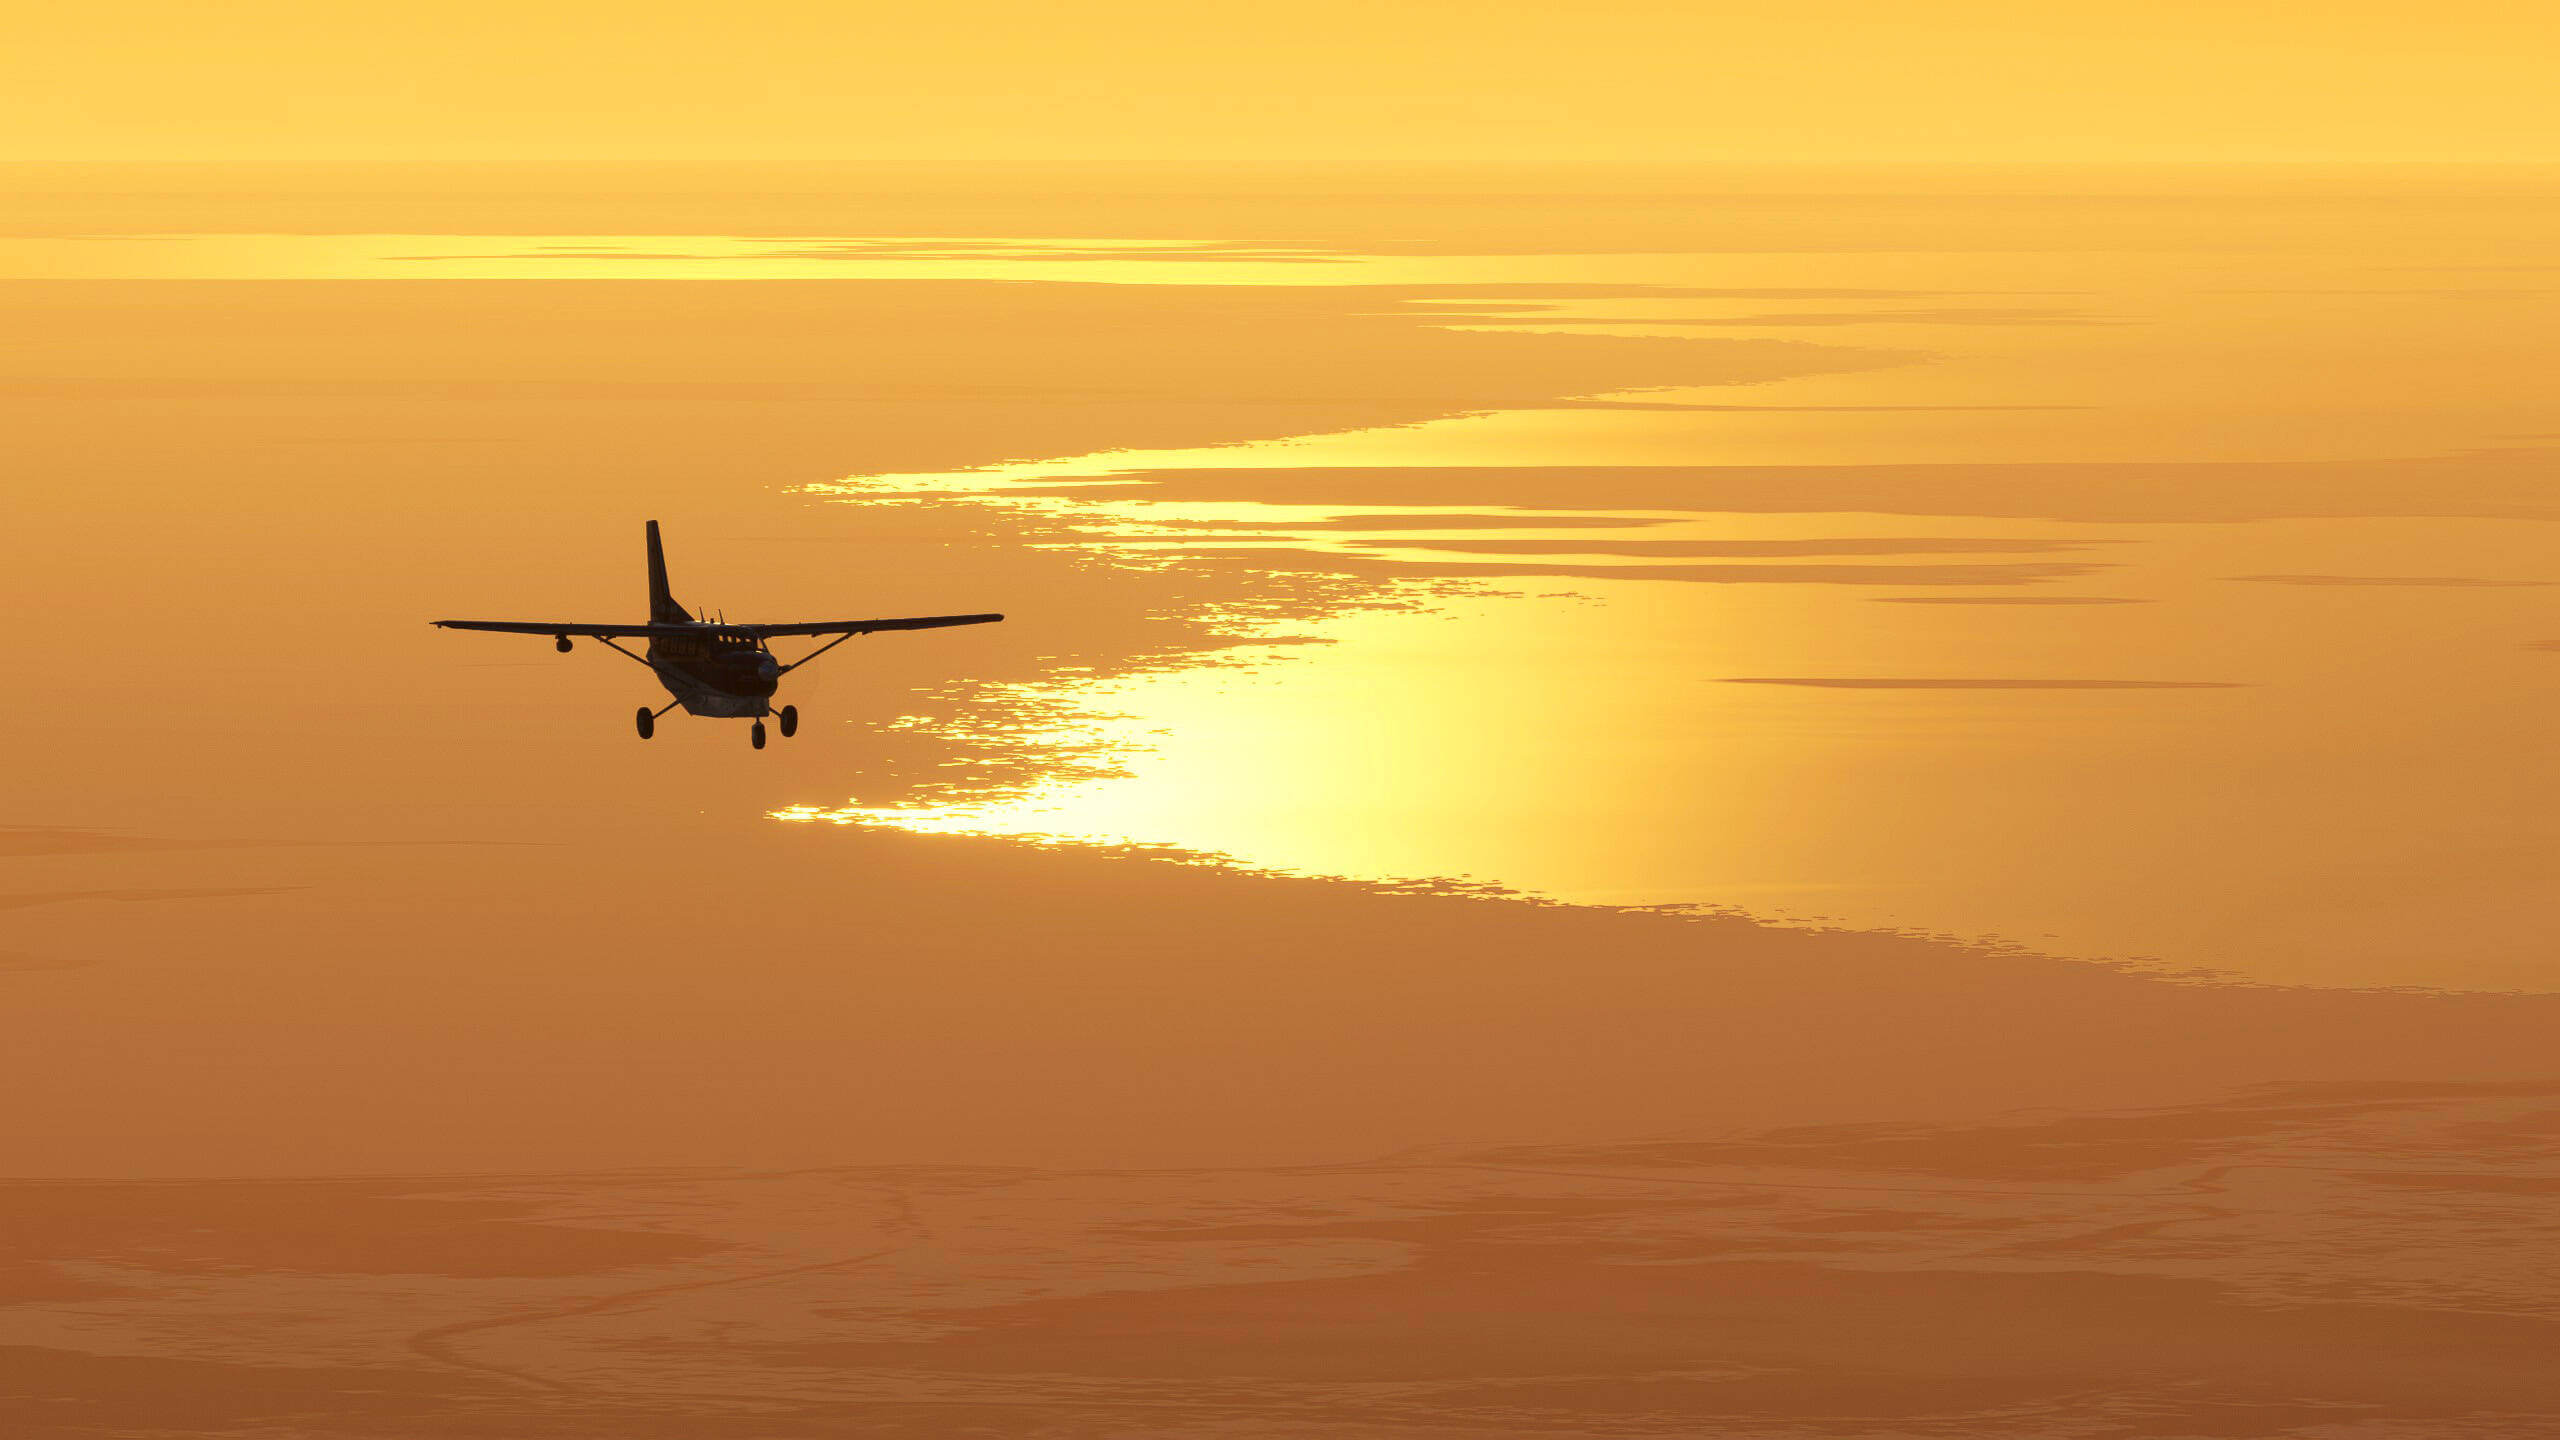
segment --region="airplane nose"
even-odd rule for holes
[[[761,654],[757,660],[757,673],[765,679],[777,679],[782,669],[777,659],[769,654]]]

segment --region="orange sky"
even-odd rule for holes
[[[2488,0],[2348,0],[2309,12],[2186,1],[2050,4],[2013,0],[1755,0],[1746,4],[1355,3],[1325,0],[1258,8],[1149,0],[897,7],[797,2],[731,7],[467,1],[414,8],[258,0],[214,8],[172,0],[20,8],[0,60],[0,160],[675,160],[863,165],[1795,161],[1892,160],[2560,160],[2560,115],[2546,88],[2560,11]]]

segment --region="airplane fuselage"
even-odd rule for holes
[[[771,713],[770,699],[776,692],[783,667],[773,654],[753,637],[723,631],[717,624],[704,624],[697,633],[651,637],[644,656],[661,683],[689,714],[725,718],[760,717]]]

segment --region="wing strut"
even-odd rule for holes
[[[861,631],[848,631],[795,662],[782,668],[779,674],[787,674],[812,662],[830,650],[859,634],[868,633]]]
[[[612,637],[604,635],[592,635],[588,637],[597,641],[649,668],[656,669],[642,656],[629,650],[617,643]]]

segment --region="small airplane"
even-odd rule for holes
[[[640,739],[652,738],[657,717],[680,705],[691,715],[755,719],[749,736],[754,749],[767,746],[764,716],[775,713],[770,703],[781,677],[813,661],[848,638],[881,631],[912,630],[1001,622],[1001,613],[776,624],[737,624],[690,615],[671,595],[657,521],[646,522],[650,618],[646,624],[439,620],[431,623],[440,628],[554,636],[558,652],[569,652],[573,637],[591,638],[650,667],[674,700],[655,710],[641,705],[635,722]],[[785,665],[769,649],[774,637],[836,637],[801,659]],[[784,705],[776,715],[782,736],[793,737],[799,724],[796,706]],[[647,639],[646,655],[627,650],[617,639]]]

